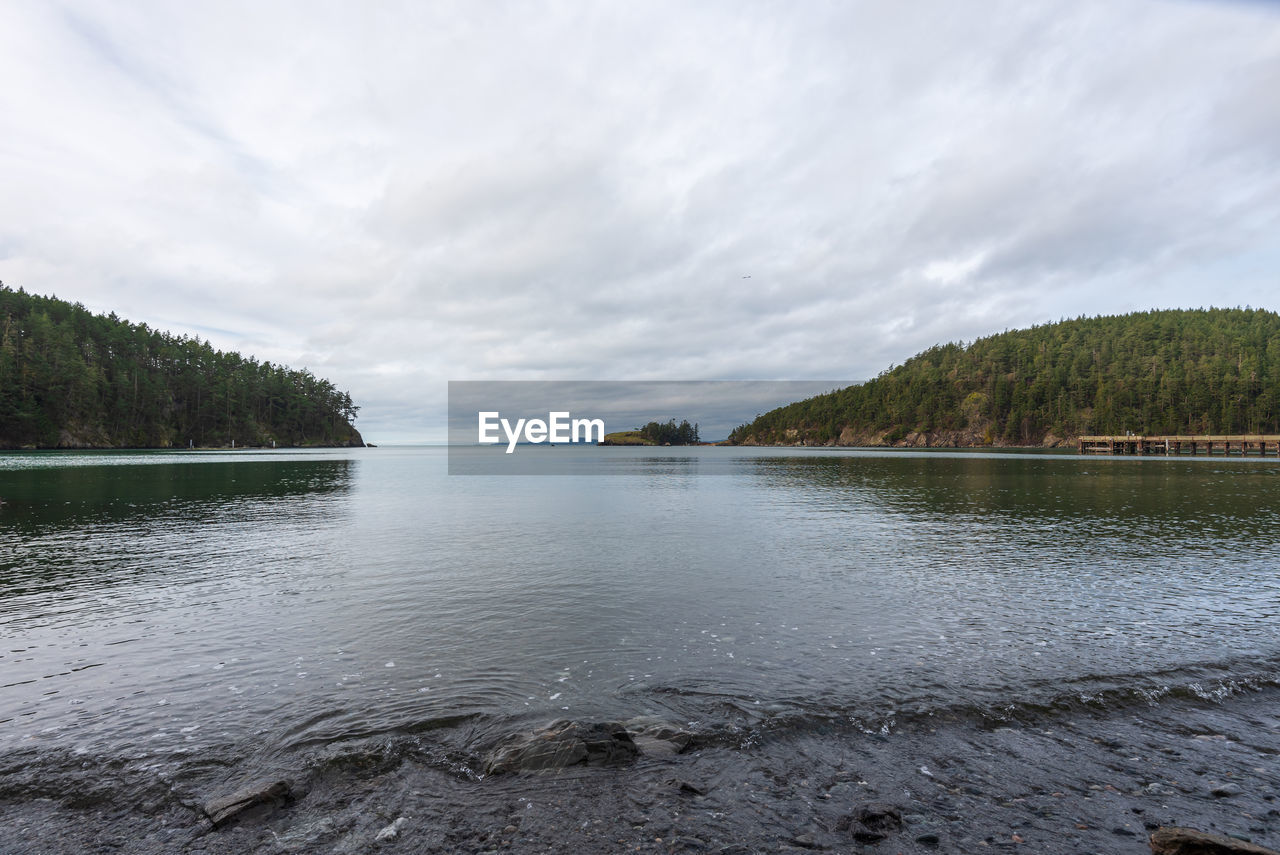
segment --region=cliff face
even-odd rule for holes
[[[988,430],[948,430],[924,432],[911,431],[896,437],[892,431],[856,431],[846,426],[836,439],[822,442],[803,439],[798,430],[792,429],[783,441],[764,443],[749,437],[738,443],[745,446],[792,447],[925,448],[1037,447],[1044,448],[1070,447],[1075,445],[1076,437],[1059,437],[1051,433],[1045,435],[1041,441],[1030,445],[1009,443],[998,437],[993,438]]]
[[[365,447],[366,444],[358,430],[348,425],[349,431],[345,436],[341,436],[333,442],[304,443],[301,447]],[[289,446],[283,446],[277,445],[277,447],[291,447]]]
[[[147,449],[160,449],[193,447],[202,448],[230,448],[230,443],[221,445],[213,444],[189,445],[184,443],[164,442],[153,444],[132,444],[114,439],[99,430],[85,430],[81,428],[63,428],[58,431],[57,442],[50,444],[42,444],[31,442],[24,443],[0,437],[0,450],[38,450],[51,449],[74,450]],[[358,430],[352,427],[347,435],[332,442],[305,442],[297,444],[284,443],[268,439],[250,443],[236,442],[236,448],[324,448],[363,447],[367,446]]]
[[[145,441],[112,435],[98,425],[71,424],[58,428],[54,441],[22,441],[10,437],[0,436],[0,450],[75,449],[83,450],[196,448],[230,448],[231,440],[194,441],[177,438],[171,430]],[[259,430],[249,437],[235,439],[235,448],[320,448],[365,447],[365,443],[359,431],[349,423],[342,423],[330,438],[291,442],[266,430]]]

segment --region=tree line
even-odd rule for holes
[[[700,443],[698,424],[691,424],[686,420],[682,420],[678,426],[673,418],[664,424],[653,420],[637,430],[643,438],[660,445],[693,445]]]
[[[0,447],[153,447],[283,445],[363,445],[352,423],[359,409],[348,394],[306,370],[300,371],[213,348],[208,342],[135,324],[111,314],[93,314],[80,304],[14,290],[0,283]]]
[[[1161,310],[1106,317],[1080,318],[997,334],[965,344],[936,345],[865,383],[775,409],[732,431],[730,442],[832,444],[870,435],[890,444],[912,433],[951,437],[954,445],[1035,445],[1050,435],[1065,439],[1092,434],[1207,434],[1280,433],[1280,316],[1270,310],[1238,309]]]

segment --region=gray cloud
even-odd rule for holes
[[[363,404],[360,426],[374,440],[442,438],[447,379],[866,378],[932,344],[1073,316],[1165,306],[1274,305],[1280,226],[1280,14],[1269,4],[1124,1],[986,5],[981,12],[945,3],[790,8],[773,4],[332,4],[10,3],[0,10],[0,165],[0,279],[326,375]]]

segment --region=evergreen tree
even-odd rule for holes
[[[114,315],[93,315],[82,305],[11,289],[0,283],[0,447],[36,446],[151,447],[247,445],[332,445],[363,444],[352,424],[358,410],[350,396],[304,370],[297,371],[214,349],[208,342],[151,329],[145,324],[132,324]]]
[[[1074,319],[981,338],[969,344],[936,345],[868,382],[775,409],[732,431],[731,443],[834,443],[843,435],[892,443],[915,431],[959,444],[1039,445],[1050,433],[1065,440],[1079,435],[1136,433],[1155,434],[1280,433],[1280,314],[1248,308],[1150,311],[1121,316]]]
[[[700,442],[697,425],[684,420],[678,426],[672,418],[667,423],[651,422],[637,429],[642,437],[657,444],[668,445],[694,445]]]

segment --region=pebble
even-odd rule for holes
[[[384,842],[396,839],[399,835],[401,830],[408,822],[408,818],[403,816],[398,818],[393,822],[379,831],[375,837],[375,842]]]

